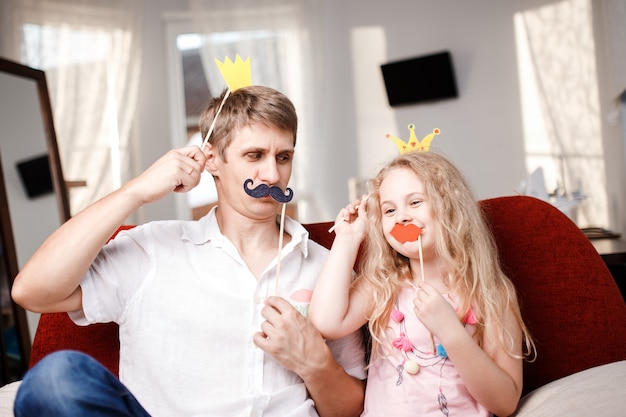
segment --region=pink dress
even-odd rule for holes
[[[396,340],[397,347],[391,349],[387,356],[377,356],[369,369],[363,416],[372,417],[392,416],[396,417],[411,416],[457,416],[468,417],[477,416],[486,417],[492,414],[475,401],[465,387],[455,367],[446,356],[445,351],[435,338],[436,352],[433,352],[433,343],[429,332],[415,316],[413,305],[416,289],[407,287],[399,293],[397,309],[404,314],[404,318],[398,322],[392,319],[388,325],[389,330],[388,335],[390,341]],[[419,371],[416,375],[407,372],[414,363],[419,364]],[[446,296],[453,307],[456,307],[455,296]],[[471,334],[474,330],[474,326],[466,323],[466,328]]]

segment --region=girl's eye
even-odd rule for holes
[[[412,206],[416,206],[420,205],[422,201],[420,200],[415,200],[411,201],[410,205]]]
[[[395,209],[391,208],[386,208],[388,209],[384,209],[383,212],[385,214],[390,214],[394,213]]]

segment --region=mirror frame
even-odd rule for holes
[[[64,180],[54,125],[52,110],[45,73],[40,70],[32,68],[4,58],[0,57],[0,72],[34,82],[40,108],[33,109],[33,114],[40,114],[45,138],[45,146],[49,157],[51,180],[58,210],[59,225],[68,220],[71,215],[67,185]],[[10,198],[5,180],[4,172],[0,163],[0,222],[2,246],[9,282],[9,290],[12,286],[13,281],[20,268],[18,259],[21,259],[16,246],[14,226],[12,222],[8,203]],[[27,369],[30,359],[31,337],[26,310],[12,301],[12,306],[20,351],[20,358],[24,373]],[[22,254],[24,263],[33,253]]]
[[[36,83],[39,98],[40,110],[46,137],[48,153],[50,160],[50,166],[52,182],[54,191],[57,197],[57,203],[61,222],[65,222],[71,216],[68,192],[63,175],[55,130],[54,126],[53,115],[48,90],[46,78],[44,71],[32,68],[1,57],[0,58],[0,72],[10,74],[32,80]]]
[[[4,178],[4,174],[0,157],[0,232],[2,255],[7,274],[9,289],[11,288],[13,280],[19,271],[17,260],[17,254],[14,242],[11,221],[8,209],[8,202]],[[28,367],[30,359],[30,349],[31,347],[28,322],[26,315],[26,311],[11,299],[11,310],[14,318],[17,334],[20,357],[20,370],[22,373],[26,371]],[[7,355],[4,337],[2,335],[2,346],[1,351],[2,373],[0,377],[3,385],[7,383],[12,382],[9,377],[9,371],[6,365]],[[2,327],[2,331],[6,330]]]

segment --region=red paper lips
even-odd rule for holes
[[[390,233],[398,242],[402,243],[416,241],[421,234],[422,233],[422,229],[413,224],[405,224],[407,225],[400,224],[396,224]]]

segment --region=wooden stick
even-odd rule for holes
[[[331,227],[328,231],[328,233],[332,233],[334,231],[338,224],[347,220],[344,218],[342,218]],[[369,196],[369,194],[367,194],[363,199],[360,204],[364,204]],[[356,205],[355,208],[357,211],[357,216],[358,214],[358,210],[360,205]]]
[[[423,260],[422,245],[421,236],[421,232],[418,238],[418,243],[419,257],[420,263],[421,281],[422,285],[425,281],[424,271]],[[432,349],[433,354],[436,354],[436,346],[433,334],[429,331]]]
[[[418,237],[418,246],[420,262],[421,280],[422,284],[423,283],[425,282],[424,271],[423,260],[422,249],[421,232],[420,235]]]
[[[345,221],[345,219],[343,218],[338,221],[340,222],[336,222],[328,231],[328,233],[332,233],[335,229],[339,223]]]
[[[286,203],[283,203],[281,211],[280,223],[279,240],[277,259],[276,275],[275,284],[275,295],[278,295],[279,289],[279,278],[280,274],[281,256],[283,241],[284,229],[285,213],[286,207]]]
[[[211,125],[209,130],[207,133],[206,137],[205,137],[201,146],[201,150],[203,150],[210,137],[215,125],[218,115],[219,115],[226,100],[230,94],[230,89],[228,89],[222,100],[214,118]]]
[[[436,354],[437,352],[436,346],[433,334],[429,332],[430,333],[430,337],[432,346],[432,350],[433,354]]]

